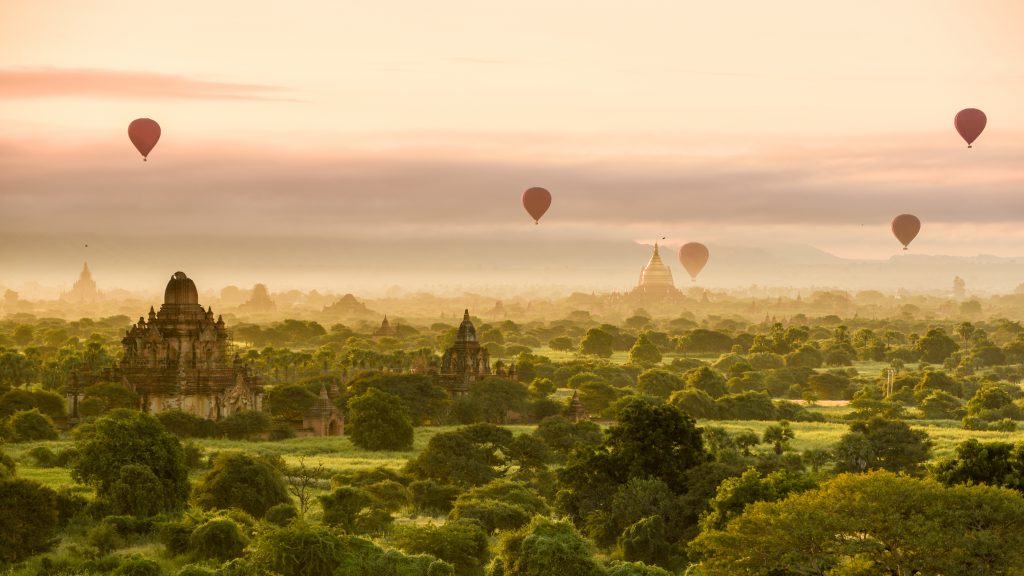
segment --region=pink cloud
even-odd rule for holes
[[[121,71],[83,68],[79,69],[43,68],[19,69],[0,69],[0,99],[25,99],[49,97],[136,98],[159,99],[230,100],[290,100],[279,96],[286,89],[277,86],[204,80],[180,75],[130,71]]]

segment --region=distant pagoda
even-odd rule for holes
[[[637,287],[633,290],[633,294],[642,295],[654,295],[661,296],[678,294],[679,290],[675,287],[671,270],[661,260],[657,241],[654,246],[653,253],[648,263],[641,272]]]
[[[61,300],[72,303],[94,303],[100,300],[100,293],[98,292],[96,283],[92,277],[88,264],[85,262],[79,278],[73,285],[72,290],[61,294]]]

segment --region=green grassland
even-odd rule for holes
[[[258,442],[212,439],[190,440],[208,456],[218,453],[238,451],[256,455],[279,456],[290,466],[297,466],[301,459],[308,466],[323,465],[325,472],[330,473],[370,469],[378,467],[398,469],[424,449],[432,435],[456,429],[452,426],[416,427],[413,449],[407,452],[373,452],[358,448],[346,437],[315,438],[310,437],[271,442]],[[950,420],[909,421],[914,428],[924,430],[934,442],[933,455],[937,458],[950,456],[958,444],[972,438],[984,441],[1024,442],[1024,430],[1013,432],[975,431],[962,429],[959,422]],[[74,487],[74,483],[67,468],[38,468],[29,453],[36,446],[44,446],[56,452],[73,446],[72,440],[63,440],[4,445],[4,451],[17,461],[19,477],[35,480],[54,488]],[[795,422],[791,424],[796,435],[790,446],[796,451],[831,448],[849,428],[847,423],[836,419],[824,422]],[[703,427],[720,427],[733,434],[749,430],[761,435],[767,427],[777,423],[770,421],[717,421],[703,420],[698,423]],[[531,433],[536,427],[531,425],[506,426],[516,434]],[[817,407],[814,411],[825,412],[832,418],[845,407]],[[78,485],[75,490],[90,492],[87,488]],[[201,475],[201,469],[193,475]]]

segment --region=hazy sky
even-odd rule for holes
[[[1024,256],[1024,163],[1023,2],[1007,1],[578,1],[178,2],[3,0],[0,13],[0,281],[11,286],[32,278],[58,283],[86,257],[123,286],[143,287],[179,268],[227,282],[343,288],[347,277],[360,286],[399,281],[497,283],[533,277],[542,285],[555,269],[602,286],[629,286],[640,269],[628,246],[666,236],[670,246],[693,239],[720,245],[808,244],[845,257],[885,259],[899,251],[887,224],[899,212],[914,212],[926,223],[912,250],[923,254]],[[125,136],[129,120],[143,115],[160,121],[164,136],[144,165]],[[985,109],[990,125],[969,151],[951,127],[954,113],[965,106]],[[538,228],[519,207],[520,191],[536,184],[552,189],[555,204]],[[404,270],[367,271],[366,247],[378,245],[381,259]]]

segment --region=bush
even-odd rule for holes
[[[412,448],[413,434],[413,427],[407,411],[400,398],[374,388],[369,388],[365,393],[349,400],[348,411],[347,432],[354,444],[366,450],[408,450]]]
[[[0,561],[16,562],[47,549],[53,545],[59,521],[55,491],[32,481],[21,479],[0,480]]]
[[[623,559],[630,561],[639,561],[660,566],[668,565],[672,548],[665,536],[665,523],[661,516],[656,515],[644,518],[627,527],[618,538],[617,549]]]
[[[198,506],[205,509],[238,508],[258,518],[262,518],[269,508],[278,504],[291,502],[282,473],[264,461],[239,453],[232,453],[219,456],[211,469],[195,487],[194,497]]]
[[[217,426],[215,422],[178,409],[172,409],[160,413],[155,416],[166,429],[182,438],[207,438],[217,435]]]
[[[225,561],[241,556],[247,541],[236,523],[227,518],[215,518],[195,528],[189,539],[188,549],[199,559]]]
[[[362,489],[379,501],[386,510],[394,512],[409,504],[410,500],[409,490],[401,484],[392,480],[382,480],[382,481],[363,486]]]
[[[212,569],[201,566],[203,565],[193,564],[183,566],[177,573],[176,576],[216,576],[219,572]]]
[[[89,530],[86,536],[86,542],[91,546],[95,548],[100,555],[106,555],[119,548],[123,547],[125,543],[124,539],[114,524],[105,522],[101,522]]]
[[[123,559],[120,566],[112,573],[116,576],[159,576],[163,573],[160,567],[155,561],[136,555],[132,555]]]
[[[502,529],[516,529],[526,524],[534,514],[549,514],[549,509],[543,498],[523,484],[506,480],[495,480],[489,484],[471,489],[458,497],[450,514],[451,520],[468,519],[478,521],[486,531],[491,532]]]
[[[483,572],[483,565],[488,555],[488,536],[478,523],[467,521],[455,521],[439,526],[426,525],[422,526],[409,525],[398,528],[392,537],[396,546],[406,552],[414,554],[428,554],[452,564],[458,576],[474,576]]]
[[[11,430],[14,442],[27,442],[45,440],[54,440],[58,438],[58,433],[50,417],[40,412],[37,408],[25,411],[16,411],[8,420],[8,425]]]
[[[413,481],[409,486],[412,505],[417,512],[426,513],[442,513],[447,514],[453,506],[455,500],[461,491],[457,486],[439,484],[431,480]]]
[[[286,503],[282,503],[273,506],[266,511],[265,519],[272,524],[279,526],[285,526],[291,521],[298,517],[298,512],[294,505]]]
[[[647,565],[642,562],[614,562],[608,569],[607,576],[672,576],[671,573],[659,567]]]
[[[260,535],[254,545],[250,559],[254,564],[277,573],[292,576],[332,576],[346,559],[347,548],[339,537],[329,527],[312,525],[297,520],[285,527],[270,530]],[[367,541],[366,546],[373,547]]]
[[[162,486],[159,480],[148,466],[131,464],[121,467],[118,480],[113,483],[107,497],[115,513],[143,517],[153,516],[163,510],[163,503],[152,495],[162,493]]]
[[[45,468],[51,468],[56,466],[57,454],[45,446],[38,446],[29,450],[28,454],[35,462],[36,467]]]
[[[593,557],[594,552],[590,544],[580,536],[571,523],[567,521],[554,521],[538,516],[528,525],[517,531],[504,535],[499,544],[491,573],[506,576],[604,576],[604,570]]]
[[[338,527],[348,532],[355,532],[355,523],[356,517],[361,511],[375,505],[375,499],[367,493],[355,487],[344,486],[335,489],[332,493],[319,497],[323,510],[323,522],[329,526]]]
[[[109,497],[115,483],[119,482],[122,467],[128,465],[146,466],[159,481],[159,489],[152,492],[149,496],[158,511],[170,511],[182,507],[187,500],[190,486],[181,445],[177,437],[170,433],[152,416],[138,411],[117,410],[90,423],[81,425],[78,430],[77,456],[73,462],[72,475],[77,481],[96,486],[98,499],[104,500]]]
[[[216,423],[218,431],[229,438],[239,440],[250,440],[269,431],[273,425],[271,416],[263,412],[253,411],[241,411],[230,415]]]

